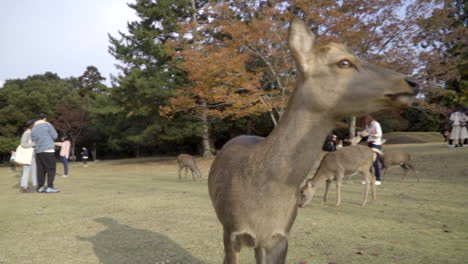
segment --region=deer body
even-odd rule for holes
[[[311,200],[317,188],[326,183],[326,187],[323,202],[326,202],[330,183],[332,180],[336,180],[337,196],[336,206],[339,206],[341,202],[341,187],[344,176],[351,176],[359,173],[363,175],[366,182],[366,190],[362,206],[366,205],[369,192],[371,188],[373,199],[376,199],[375,177],[370,171],[373,162],[377,157],[374,152],[378,151],[362,145],[356,145],[354,146],[345,147],[333,152],[329,152],[322,160],[317,171],[311,179],[307,180],[306,184],[301,190],[301,198],[299,203],[299,207],[305,207]]]
[[[288,245],[287,238],[296,217],[300,186],[321,153],[322,142],[334,125],[335,121],[345,116],[361,114],[386,108],[407,106],[414,97],[413,85],[403,75],[376,67],[360,61],[339,44],[330,44],[324,48],[314,49],[315,37],[300,19],[292,20],[289,36],[289,45],[298,67],[298,77],[297,86],[291,97],[285,112],[277,126],[267,138],[251,136],[239,136],[226,143],[216,157],[211,167],[208,180],[209,193],[217,216],[223,226],[224,236],[225,264],[238,264],[238,254],[243,246],[255,248],[256,263],[279,264],[285,263]]]
[[[401,180],[402,182],[405,178],[409,170],[415,171],[415,169],[412,163],[411,162],[411,156],[408,152],[402,151],[386,151],[382,156],[381,158],[383,174],[384,176],[389,167],[395,165],[400,165],[400,167],[404,170],[404,174],[402,176]],[[416,175],[418,182],[420,181],[419,177],[416,173]]]
[[[192,177],[195,182],[196,178],[201,178],[201,173],[196,164],[195,160],[191,155],[185,154],[180,154],[177,158],[177,160],[179,168],[178,174],[179,178],[180,181],[181,179],[181,170],[185,168],[185,179],[187,176],[187,170],[190,169],[192,176]]]

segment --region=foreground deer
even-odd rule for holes
[[[336,180],[337,196],[336,206],[339,206],[341,202],[341,189],[342,181],[345,175],[351,176],[360,173],[363,175],[366,182],[366,187],[364,199],[362,203],[362,207],[366,205],[368,198],[369,190],[372,189],[372,196],[375,201],[376,195],[375,177],[370,171],[372,164],[377,157],[376,153],[382,154],[380,150],[376,149],[372,149],[366,146],[360,145],[341,148],[334,152],[327,153],[321,162],[318,169],[313,177],[306,182],[305,186],[301,188],[301,197],[299,203],[299,207],[304,207],[311,201],[316,190],[319,187],[324,183],[326,183],[325,192],[323,202],[326,203],[330,182]]]
[[[404,174],[402,176],[400,181],[403,181],[410,170],[415,171],[415,169],[412,163],[411,162],[411,155],[408,153],[404,151],[385,151],[384,155],[381,156],[383,175],[385,175],[389,167],[395,165],[400,165],[400,167],[404,170]],[[420,180],[418,174],[416,174],[417,179],[418,183]]]
[[[254,247],[256,263],[279,264],[285,263],[288,245],[288,235],[296,217],[300,186],[320,153],[324,138],[334,126],[336,120],[352,115],[358,115],[386,108],[408,106],[413,100],[417,84],[398,73],[372,65],[358,59],[342,45],[333,43],[321,48],[314,47],[315,37],[301,20],[295,18],[291,23],[288,42],[297,66],[297,86],[291,97],[285,112],[277,126],[267,138],[252,136],[239,136],[226,143],[216,157],[211,167],[208,181],[209,193],[218,218],[223,226],[224,236],[225,264],[238,264],[238,255],[243,246]]]
[[[195,182],[196,178],[202,178],[201,173],[196,164],[195,160],[191,155],[185,154],[181,154],[177,157],[177,161],[179,166],[179,173],[178,171],[179,180],[181,180],[181,170],[185,168],[185,178],[187,178],[187,170],[190,169],[192,176],[192,177]]]

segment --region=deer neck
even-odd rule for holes
[[[266,178],[292,185],[298,188],[313,166],[316,160],[320,157],[322,146],[326,136],[334,126],[334,120],[331,115],[326,112],[318,111],[312,111],[305,106],[303,102],[303,97],[300,92],[296,91],[293,95],[285,112],[278,125],[259,147],[256,156],[257,161],[264,160],[262,169]]]

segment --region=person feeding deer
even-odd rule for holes
[[[367,141],[368,143],[368,147],[377,149],[381,151],[382,149],[382,135],[383,135],[380,123],[374,119],[371,115],[367,115],[363,117],[363,124],[365,127],[364,131],[358,132],[358,136],[364,137],[368,137]],[[373,162],[373,166],[376,179],[375,185],[381,185],[381,174],[379,162],[380,157]],[[362,184],[366,184],[365,180]]]

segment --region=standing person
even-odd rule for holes
[[[368,137],[367,142],[368,140],[368,147],[377,149],[382,150],[382,135],[383,135],[380,123],[375,120],[372,116],[368,115],[363,118],[363,125],[365,126],[365,130],[357,134],[363,137]],[[380,158],[379,156],[373,163],[374,170],[376,178],[376,185],[381,185],[381,174],[379,162]]]
[[[32,139],[36,144],[35,148],[37,171],[38,187],[37,192],[44,193],[57,193],[61,191],[54,188],[54,181],[56,172],[55,146],[54,141],[58,135],[54,127],[48,122],[45,114],[40,114],[32,129],[31,134]],[[47,188],[45,185],[46,174],[47,176]]]
[[[89,156],[89,152],[87,148],[85,147],[83,147],[82,150],[81,154],[83,163],[84,163],[84,167],[87,167],[88,166],[87,163]]]
[[[37,171],[34,153],[34,151],[25,151],[23,155],[27,155],[27,157],[21,157],[18,154],[18,160],[24,160],[23,165],[23,169],[20,184],[20,191],[24,193],[34,192],[37,188],[38,183],[37,182]],[[26,129],[22,135],[21,140],[21,147],[25,149],[33,149],[35,145],[31,138],[31,130],[36,120],[29,120],[26,124]],[[31,172],[33,188],[31,190],[28,186],[30,172]]]
[[[70,150],[71,143],[70,142],[67,138],[67,136],[64,136],[61,138],[62,142],[56,142],[55,145],[61,147],[60,153],[60,157],[62,164],[63,162],[64,169],[64,173],[63,177],[65,178],[69,176],[69,166],[68,161]]]
[[[461,147],[464,145],[465,141],[468,137],[468,132],[466,126],[468,122],[468,118],[463,111],[462,107],[458,107],[457,111],[453,112],[449,117],[452,125],[452,130],[450,135],[450,139],[452,140],[455,145],[455,147]]]

